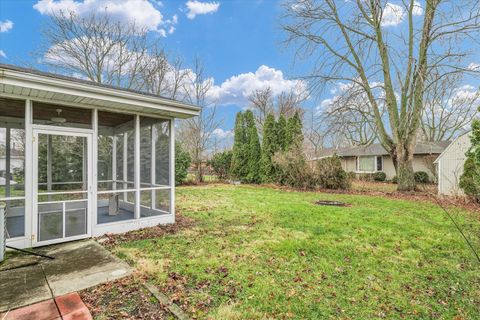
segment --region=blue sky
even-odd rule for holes
[[[48,14],[53,10],[73,10],[79,14],[87,14],[97,10],[104,10],[106,5],[118,19],[125,21],[132,20],[150,30],[150,36],[159,38],[171,55],[182,57],[188,69],[196,56],[204,63],[206,74],[214,79],[216,100],[219,104],[218,111],[218,118],[223,120],[220,135],[232,129],[236,112],[248,105],[247,96],[254,91],[268,87],[273,88],[274,93],[291,90],[299,84],[299,80],[295,80],[296,75],[306,74],[313,65],[302,60],[294,64],[294,53],[292,48],[285,48],[282,44],[284,36],[280,28],[280,18],[282,11],[280,0],[181,0],[175,1],[159,0],[0,0],[0,62],[20,65],[27,64],[36,66],[37,58],[31,54],[41,46],[41,26],[49,20]],[[393,0],[387,3],[383,19],[383,26],[387,32],[405,29],[404,12],[399,5],[401,0]],[[321,93],[311,92],[311,99],[306,103],[306,107],[313,108],[328,103],[335,94],[334,90],[326,91]],[[415,19],[421,22],[423,14],[422,0],[415,9]],[[464,62],[480,69],[480,58]],[[473,84],[472,91],[479,85],[476,79],[468,79],[468,84]]]
[[[179,22],[171,25],[176,29],[164,37],[158,32],[152,30],[151,35],[160,38],[169,52],[184,59],[187,66],[192,62],[195,56],[200,57],[205,66],[206,73],[214,78],[215,84],[219,86],[232,77],[244,75],[246,81],[252,77],[251,72],[257,77],[267,76],[265,84],[272,80],[274,86],[293,85],[287,79],[293,77],[293,56],[291,50],[285,49],[281,42],[283,37],[279,24],[281,9],[280,2],[271,0],[230,0],[211,2],[218,5],[215,10],[202,14],[202,8],[197,8],[194,18],[187,6],[187,1],[165,1],[159,2],[151,0],[152,8],[162,14],[162,21],[172,20],[175,14]],[[10,21],[14,25],[0,33],[0,61],[4,63],[19,64],[29,63],[35,65],[36,58],[31,54],[41,46],[41,26],[48,21],[48,15],[41,12],[39,5],[43,4],[45,8],[53,8],[60,0],[14,0],[1,0],[0,5],[0,22]],[[245,96],[234,99],[226,99],[227,105],[218,107],[219,117],[223,119],[223,130],[229,130],[233,126],[234,116],[246,103]],[[65,2],[81,4],[98,0],[69,0]],[[170,25],[160,23],[158,27],[168,29]],[[262,66],[266,66],[261,74],[254,74]],[[151,25],[150,21],[147,16],[145,23]]]

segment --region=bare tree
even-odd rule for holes
[[[185,120],[182,120],[179,124],[179,132],[178,136],[183,145],[190,154],[192,158],[192,162],[195,168],[195,177],[197,182],[203,182],[204,178],[203,166],[206,160],[207,152],[213,147],[214,141],[214,130],[221,125],[221,121],[216,118],[216,105],[208,100],[208,94],[213,85],[213,80],[205,76],[204,68],[199,59],[196,59],[194,69],[190,71],[184,84],[184,88],[186,96],[186,101],[202,107],[201,111],[199,116]]]
[[[302,117],[304,113],[302,103],[307,99],[308,95],[299,88],[293,88],[288,91],[282,92],[275,96],[271,88],[267,87],[267,89],[257,90],[249,96],[250,107],[253,111],[257,127],[260,135],[262,135],[264,122],[268,114],[272,114],[277,117],[282,114],[287,118],[292,117],[297,111]]]
[[[50,21],[43,29],[44,43],[38,53],[41,57],[41,61],[55,70],[100,83],[109,84],[143,91],[179,100],[187,99],[185,87],[189,70],[183,68],[182,60],[178,58],[172,59],[159,44],[157,40],[147,36],[147,30],[139,28],[133,23],[121,23],[111,18],[107,12],[80,17],[73,12],[67,13],[63,11],[57,14],[52,13]]]
[[[422,5],[416,0],[404,0],[395,5],[383,0],[354,1],[332,0],[301,0],[286,2],[283,27],[287,35],[287,44],[297,44],[298,56],[304,58],[315,57],[315,65],[314,69],[307,77],[314,88],[341,81],[354,84],[363,90],[372,112],[379,140],[392,157],[397,173],[399,190],[413,190],[415,186],[413,167],[413,154],[424,108],[424,92],[429,85],[428,81],[435,81],[447,74],[460,73],[466,69],[461,61],[469,54],[461,42],[465,39],[478,39],[480,2],[476,0],[453,1],[443,0],[426,0]],[[382,117],[379,95],[375,93],[372,83],[381,83],[383,99],[387,115]],[[405,28],[399,28],[396,32],[387,26],[405,21]],[[434,69],[439,77],[428,77]]]
[[[41,57],[41,61],[55,70],[87,79],[95,82],[115,85],[130,88],[142,87],[138,82],[138,76],[146,66],[145,61],[151,44],[147,36],[146,30],[140,29],[133,23],[122,23],[112,20],[108,14],[92,14],[86,17],[79,17],[74,12],[63,12],[57,13],[52,13],[49,23],[44,26],[43,35],[43,44],[38,53]]]
[[[460,133],[468,128],[472,120],[478,112],[478,108],[480,105],[480,92],[478,89],[468,85],[461,85],[462,76],[458,74],[446,75],[438,81],[433,81],[431,85],[425,92],[425,108],[423,112],[421,131],[423,140],[431,142],[447,140],[451,140]]]
[[[302,117],[304,112],[302,105],[307,98],[306,92],[297,92],[297,89],[292,89],[285,92],[280,93],[276,98],[276,106],[278,115],[283,115],[287,118],[292,117],[297,111]]]
[[[177,58],[171,62],[168,56],[163,49],[156,46],[150,51],[149,55],[145,57],[145,66],[142,70],[139,75],[141,79],[142,90],[144,91],[178,100],[186,100],[185,84],[188,82],[188,76],[189,70],[182,67],[182,60]]]
[[[326,141],[325,128],[320,118],[320,113],[315,109],[307,109],[304,115],[304,147],[307,158],[313,158],[318,156],[320,151],[325,148]]]
[[[322,102],[321,108],[321,119],[326,133],[331,134],[336,133],[338,139],[338,135],[342,137],[336,144],[344,142],[349,146],[368,145],[377,140],[377,130],[375,124],[375,117],[373,113],[367,97],[362,89],[355,85],[341,85],[339,89],[338,95],[331,99],[327,99]],[[380,111],[383,118],[385,109],[383,103],[379,100]]]
[[[250,107],[253,111],[257,127],[261,136],[263,133],[263,126],[267,115],[271,113],[275,115],[274,100],[272,91],[270,87],[266,87],[268,88],[261,90],[257,90],[249,96]]]

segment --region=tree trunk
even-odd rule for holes
[[[415,143],[410,143],[408,146],[401,144],[397,145],[396,149],[392,155],[393,160],[397,174],[398,182],[397,191],[414,191],[416,187],[413,165],[413,152]]]
[[[196,164],[196,182],[198,183],[202,183],[204,180],[203,174],[202,161],[197,161]]]

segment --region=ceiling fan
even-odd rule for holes
[[[51,124],[62,124],[66,122],[66,118],[62,117],[61,118],[62,109],[56,109],[57,114],[58,115],[53,117],[49,120],[51,120]]]

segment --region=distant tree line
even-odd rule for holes
[[[299,111],[287,118],[282,112],[276,118],[272,112],[265,116],[262,127],[262,139],[259,138],[258,125],[255,120],[255,114],[249,110],[237,114],[235,124],[233,149],[215,154],[209,163],[213,170],[221,180],[229,179],[251,184],[268,183],[274,183],[300,189],[312,189],[318,187],[332,189],[346,189],[351,185],[347,174],[342,168],[340,160],[337,156],[317,161],[313,165],[307,162],[303,146],[304,140],[302,120]]]

